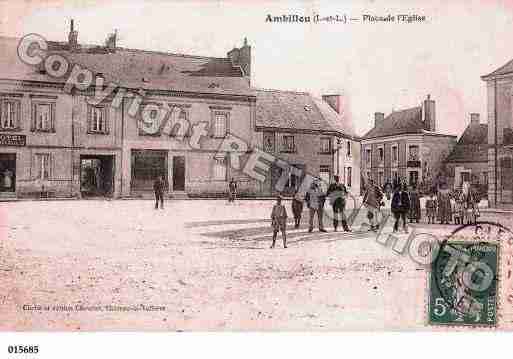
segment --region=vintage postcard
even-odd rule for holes
[[[510,331],[513,327],[513,3],[509,1],[240,1],[80,1],[76,0],[0,1],[0,332],[229,331]],[[13,345],[8,347],[8,354],[37,354],[38,347]]]

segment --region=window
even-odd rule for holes
[[[228,119],[228,114],[229,113],[225,112],[214,111],[213,120],[213,137],[218,138],[223,138],[227,135]]]
[[[409,160],[412,161],[418,161],[419,159],[419,146],[417,145],[410,145],[409,148]]]
[[[288,175],[288,178],[286,187],[295,189],[297,186],[299,178],[295,175],[297,174],[292,173],[292,171],[290,171]]]
[[[188,119],[188,113],[185,108],[181,108],[175,121],[174,119],[172,125],[169,135],[173,137],[180,137],[178,138],[187,137],[191,137],[192,127]]]
[[[37,178],[41,180],[45,180],[49,179],[50,175],[50,154],[36,154]]]
[[[394,147],[393,145],[391,149],[392,155],[391,153],[392,161],[393,162],[398,162],[398,147],[394,145]]]
[[[331,139],[327,137],[321,137],[320,140],[320,152],[325,154],[330,153],[331,153]]]
[[[213,175],[215,180],[222,180],[222,181],[226,180],[226,176],[227,172],[226,167],[226,159],[224,158],[215,158],[214,160]]]
[[[320,167],[319,176],[321,180],[321,187],[324,193],[327,189],[327,186],[330,182],[330,166],[328,165],[321,165]]]
[[[379,173],[378,171],[378,185],[382,187],[384,186],[384,174],[381,170]]]
[[[351,141],[347,141],[347,157],[351,157],[352,155],[352,150]]]
[[[0,128],[4,130],[15,129],[19,127],[20,111],[21,106],[20,105],[20,101],[16,100],[5,99],[1,101],[0,106]]]
[[[352,183],[352,169],[353,168],[349,167],[347,169],[347,179],[346,183],[348,187],[351,187]]]
[[[484,171],[486,172],[482,172],[482,184],[487,186],[488,184],[488,172]]]
[[[284,135],[283,137],[282,148],[282,152],[295,152],[296,148],[295,149],[294,136],[290,135]]]
[[[264,135],[264,150],[267,152],[274,152],[275,150],[275,133],[273,132],[265,132]]]
[[[33,118],[32,129],[36,131],[47,132],[54,132],[54,104],[48,103],[33,103]]]
[[[371,163],[372,154],[371,149],[366,149],[366,162],[369,166]]]
[[[384,161],[384,150],[383,148],[379,148],[378,151],[378,153],[379,161],[382,162]]]
[[[89,133],[94,133],[107,134],[107,109],[104,107],[89,106]]]

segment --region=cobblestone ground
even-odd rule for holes
[[[300,330],[425,329],[427,281],[425,269],[406,256],[399,255],[378,243],[370,233],[307,233],[305,217],[301,229],[289,231],[289,249],[282,249],[280,240],[274,250],[269,250],[271,230],[268,218],[273,201],[241,201],[231,205],[221,201],[168,201],[165,210],[153,210],[151,201],[90,201],[24,202],[0,204],[0,330],[186,330]],[[432,232],[448,230],[438,225],[418,225],[417,229]],[[502,223],[511,226],[511,216],[504,216]]]

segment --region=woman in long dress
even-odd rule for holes
[[[409,193],[410,201],[410,206],[409,215],[410,223],[414,222],[419,223],[421,216],[420,197],[415,186],[411,186]]]
[[[438,194],[438,218],[441,224],[449,224],[452,219],[452,213],[449,189],[439,189]]]

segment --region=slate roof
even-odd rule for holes
[[[485,79],[501,75],[509,74],[513,73],[513,60],[511,60],[505,64],[494,71],[486,75],[484,75],[480,78]]]
[[[487,156],[488,142],[488,124],[469,124],[458,141],[453,150],[447,159],[447,162],[485,162],[488,160]]]
[[[49,42],[49,52],[63,55],[73,63],[83,66],[96,73],[102,73],[105,79],[105,83],[114,82],[124,87],[136,89],[161,90],[254,96],[254,92],[250,87],[248,79],[244,77],[241,69],[237,66],[233,66],[230,59],[187,55],[123,48],[116,48],[116,52],[109,52],[102,46],[82,46],[79,52],[69,52],[66,43]],[[60,83],[65,82],[65,78],[53,78],[45,74],[38,73],[37,68],[22,63],[18,58],[16,50],[19,39],[0,37],[0,78],[9,79]]]
[[[404,134],[421,134],[426,132],[422,118],[422,109],[420,106],[398,111],[395,111],[390,114],[380,123],[365,134],[362,138],[367,139],[386,136],[390,136]]]
[[[320,132],[334,132],[355,138],[355,132],[351,121],[347,118],[340,115],[334,110],[325,101],[318,99],[307,93],[301,92],[259,89],[256,94],[257,98],[256,103],[256,126],[262,128],[270,128],[302,130]]]

